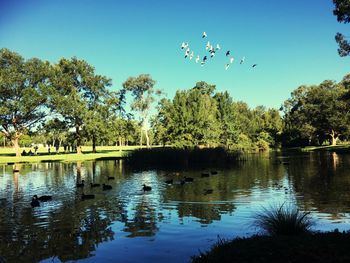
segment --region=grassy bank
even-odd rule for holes
[[[329,151],[343,153],[350,153],[350,145],[348,144],[344,145],[340,145],[330,146],[332,145],[326,146],[309,146],[302,148],[301,147],[301,151],[305,152],[318,151]]]
[[[108,158],[120,158],[125,156],[129,152],[139,148],[139,146],[126,146],[121,148],[114,146],[97,146],[97,153],[92,153],[91,147],[87,146],[82,147],[83,154],[79,155],[75,153],[63,153],[63,148],[59,148],[59,153],[54,152],[52,148],[49,155],[47,148],[42,147],[38,149],[37,155],[31,156],[26,156],[16,157],[13,148],[0,148],[0,163],[24,162],[28,162],[30,163],[34,162],[53,161],[78,161]],[[28,153],[30,149],[34,152],[33,148],[21,148],[21,153],[24,149]]]
[[[288,262],[292,263],[303,262],[316,262],[320,263],[339,262],[350,262],[350,232],[344,233],[332,232],[326,233],[313,233],[297,236],[255,236],[248,238],[239,238],[229,241],[224,241],[220,240],[210,251],[192,258],[192,263],[213,263],[218,262],[222,263],[227,262],[244,263],[257,262],[261,263]]]

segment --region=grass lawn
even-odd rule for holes
[[[126,153],[135,149],[140,148],[139,146],[126,146],[122,147],[120,152],[119,147],[115,146],[97,146],[97,153],[92,153],[92,146],[83,146],[82,148],[83,154],[79,155],[75,153],[63,153],[63,147],[59,148],[59,153],[56,153],[54,148],[51,148],[51,152],[52,153],[48,154],[48,149],[44,147],[38,148],[38,154],[33,156],[28,156],[16,157],[15,154],[14,149],[8,147],[4,148],[0,148],[0,163],[21,162],[29,162],[56,161],[67,161],[90,160],[104,158],[119,158],[125,156]],[[30,148],[21,148],[21,153],[24,149],[27,153],[30,149],[34,153],[34,148]]]
[[[343,144],[345,145],[340,145],[330,146],[332,145],[324,146],[309,146],[302,148],[301,147],[301,151],[307,152],[312,151],[327,151],[344,152],[350,152],[350,145],[348,144]]]

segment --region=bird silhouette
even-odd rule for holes
[[[143,184],[143,189],[144,193],[146,191],[151,191],[152,189],[152,187],[150,186],[146,186],[148,185]]]
[[[35,207],[39,207],[40,205],[39,200],[38,200],[36,195],[35,194],[32,198],[31,202],[31,206],[34,208]]]
[[[102,186],[102,190],[105,190],[103,191],[107,190],[111,190],[112,188],[112,186],[110,185],[103,184]]]
[[[207,33],[205,32],[203,32],[202,37],[203,38],[207,37]]]

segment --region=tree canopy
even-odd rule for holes
[[[335,3],[335,8],[333,12],[337,17],[338,22],[343,23],[349,23],[350,21],[350,1],[346,0],[333,0],[334,5]],[[350,53],[350,43],[343,34],[338,32],[335,37],[336,41],[337,42],[339,46],[338,51],[339,55],[343,57],[349,55]]]
[[[44,62],[36,58],[26,60],[18,54],[7,49],[0,49],[0,128],[2,133],[12,142],[16,152],[16,156],[20,156],[19,147],[18,143],[21,136],[27,132],[31,128],[43,120],[46,115],[45,106],[47,99],[47,90],[50,85],[49,79],[50,75],[50,66],[48,62]]]

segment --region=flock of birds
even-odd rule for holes
[[[195,59],[195,63],[200,63],[201,66],[204,66],[208,59],[208,57],[213,58],[215,57],[216,53],[220,51],[221,47],[219,43],[213,45],[210,41],[207,41],[205,48],[208,53],[202,57],[202,60],[198,54]],[[182,42],[181,47],[182,50],[185,50],[184,58],[187,59],[191,60],[195,57],[194,51],[190,49],[189,44],[188,42]],[[231,50],[227,50],[225,54],[228,60],[224,67],[226,71],[227,70],[228,70],[230,66],[234,63],[235,59],[231,54]],[[240,60],[240,64],[242,65],[245,61],[245,56],[243,56]],[[207,38],[207,33],[203,31],[202,37],[203,39]],[[258,65],[253,63],[252,68],[254,68]]]
[[[43,195],[39,197],[38,195],[33,195],[30,205],[34,208],[35,207],[39,207],[41,202],[45,202],[52,201],[53,199],[54,198],[50,195]],[[194,180],[194,178],[185,176],[177,182],[173,180],[175,179],[169,179],[164,182],[169,185],[176,184],[183,185],[187,183],[192,183]],[[103,186],[102,187],[102,191],[112,190],[112,186],[107,184],[90,183],[90,189]],[[81,200],[95,199],[95,194],[86,194],[82,190],[81,196]],[[208,172],[203,172],[200,177],[208,177],[212,175],[216,175],[219,173],[216,171],[212,171]],[[143,184],[141,188],[143,192],[148,192],[152,190],[152,187],[145,184]],[[84,180],[81,180],[81,182],[76,184],[76,188],[80,188],[85,189],[86,185]],[[204,189],[204,192],[203,190],[204,195],[212,194],[213,193],[213,189]],[[107,175],[107,180],[113,180],[116,178],[108,176]],[[181,175],[178,173],[173,173],[176,175]]]
[[[182,185],[183,185],[187,183],[191,183],[194,182],[195,179],[191,177],[184,176],[183,178],[177,181],[174,181],[174,179],[169,179],[164,182],[169,185],[175,184]],[[208,177],[212,175],[218,175],[218,171],[211,171],[209,172],[202,172],[201,175],[202,179],[204,177]],[[212,194],[213,193],[213,189],[204,189],[203,192],[204,195]],[[178,176],[181,174],[177,173],[175,173],[171,175],[175,175]],[[165,175],[168,176],[172,174],[170,174]]]
[[[41,202],[45,202],[50,201],[52,200],[52,196],[48,195],[44,195],[39,197],[36,195],[35,194],[32,198],[31,203],[30,203],[32,207],[39,207]],[[80,183],[79,181],[76,185],[76,188],[82,188],[83,190],[81,194],[81,200],[95,199],[95,195],[93,194],[86,194],[84,193],[85,181],[83,180],[82,179]],[[103,186],[102,187],[102,189],[103,191],[112,190],[112,186],[104,183],[102,185],[98,183],[92,183],[91,181],[90,185],[90,189]],[[116,177],[107,176],[107,180],[114,180],[115,178]]]

